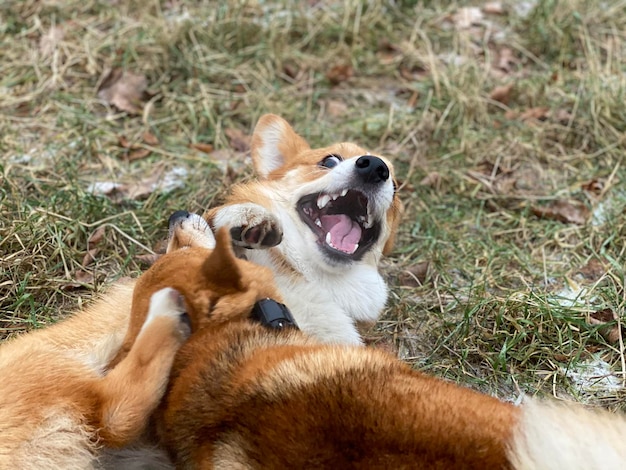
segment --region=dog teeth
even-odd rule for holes
[[[319,209],[321,209],[325,207],[331,199],[331,196],[330,196],[326,194],[323,194],[319,196],[317,200],[317,205]]]
[[[321,228],[322,228],[322,224],[319,218],[317,218],[314,223],[315,223],[315,225]]]
[[[372,214],[368,214],[368,216],[367,220],[364,224],[364,226],[367,230],[368,229],[372,227],[374,222]]]
[[[348,190],[349,189],[344,189],[343,191],[342,189],[341,196],[342,197],[343,197],[347,194]]]
[[[334,248],[333,244],[332,246],[331,233],[329,232],[327,232],[325,239],[326,243],[330,246]]]
[[[338,194],[334,194],[332,195],[331,196],[331,197],[333,201],[337,199],[337,198],[341,196]]]

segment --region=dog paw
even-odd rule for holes
[[[234,245],[252,249],[265,249],[273,247],[279,244],[282,239],[282,229],[280,223],[276,217],[268,212],[259,217],[254,217],[245,225],[232,227],[230,230],[231,237]]]
[[[141,331],[143,332],[148,326],[159,318],[169,318],[173,320],[173,324],[176,332],[182,341],[186,340],[191,334],[191,330],[189,318],[186,312],[184,301],[182,295],[176,290],[172,288],[164,288],[154,293],[151,297],[149,311]]]
[[[224,206],[216,210],[212,220],[212,225],[215,231],[222,227],[228,227],[234,246],[252,249],[265,249],[273,247],[277,245],[281,242],[283,234],[282,227],[277,217],[262,206],[254,203],[237,203]]]

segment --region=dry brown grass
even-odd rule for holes
[[[170,2],[15,0],[0,4],[0,32],[5,39],[0,55],[0,330],[4,336],[51,322],[120,276],[137,274],[143,267],[140,256],[159,250],[169,212],[182,208],[199,212],[219,199],[231,182],[250,176],[240,151],[258,116],[268,111],[283,115],[315,145],[350,139],[395,159],[407,211],[396,251],[383,268],[393,288],[390,306],[373,335],[394,343],[403,358],[432,373],[508,398],[527,393],[552,394],[622,406],[625,368],[622,343],[607,343],[587,316],[604,308],[624,317],[624,153],[626,69],[626,3],[591,1],[503,2],[503,13],[488,13],[486,3],[387,1],[254,2]],[[138,114],[126,114],[98,98],[98,90],[111,70],[116,68],[146,77],[147,95]],[[611,378],[597,377],[597,387],[577,385],[572,376],[583,364],[605,362]],[[176,167],[187,171],[183,186],[166,193],[146,186]],[[125,184],[116,200],[89,193],[90,183],[113,181]],[[421,286],[411,280],[417,264],[429,262],[428,276]],[[94,263],[83,266],[87,249],[98,248]],[[105,236],[90,246],[88,239],[104,224]],[[129,163],[124,156],[144,156]],[[557,200],[566,205],[550,209]]]

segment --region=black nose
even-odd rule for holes
[[[178,223],[190,216],[189,212],[183,210],[179,210],[179,211],[174,212],[170,217],[168,221],[168,227],[171,229]]]
[[[375,184],[386,181],[390,176],[389,169],[383,160],[376,156],[366,155],[358,158],[356,162],[356,169],[357,173],[363,180],[363,182]]]

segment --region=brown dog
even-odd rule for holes
[[[290,468],[366,468],[370,469],[435,468],[619,468],[626,460],[626,446],[620,444],[626,428],[624,418],[606,413],[592,413],[580,408],[567,408],[531,401],[520,408],[420,373],[382,351],[358,347],[325,345],[293,328],[271,329],[250,318],[255,302],[268,297],[281,301],[268,269],[235,258],[226,230],[221,230],[214,250],[196,246],[166,254],[137,283],[129,333],[143,324],[151,296],[164,287],[174,287],[183,294],[193,333],[176,357],[166,398],[155,414],[157,435],[179,468],[267,469]],[[174,238],[183,234],[194,244],[203,237],[189,234],[202,224],[189,215],[173,231]],[[132,332],[125,340],[133,342]]]
[[[181,319],[182,307],[177,293],[171,289],[161,290],[145,308],[145,314],[137,332],[137,339],[124,360],[106,374],[107,365],[120,346],[128,321],[130,286],[119,286],[100,301],[66,320],[48,328],[23,335],[0,345],[0,468],[61,470],[100,468],[98,449],[105,447],[120,447],[129,444],[142,434],[148,419],[163,395],[175,353],[188,335],[189,328]]]

